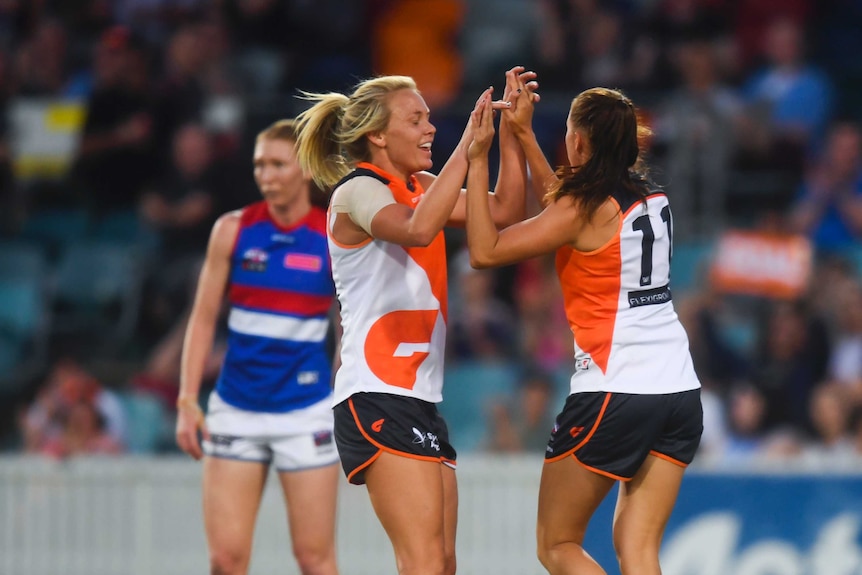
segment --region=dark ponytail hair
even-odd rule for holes
[[[620,91],[604,88],[592,88],[581,93],[572,101],[568,121],[586,136],[590,151],[589,159],[582,166],[557,168],[558,181],[552,185],[546,197],[547,201],[555,201],[564,196],[570,196],[574,198],[589,220],[615,190],[621,187],[630,191],[645,200],[651,187],[645,164],[640,156],[640,141],[650,134],[649,128],[639,125],[636,111],[630,99]]]

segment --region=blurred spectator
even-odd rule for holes
[[[386,8],[376,17],[372,37],[373,63],[375,74],[411,76],[422,89],[423,98],[432,110],[438,110],[452,103],[460,93],[462,77],[462,62],[457,47],[458,33],[462,26],[465,5],[461,0],[438,0],[432,3],[421,0],[402,0],[388,3]]]
[[[155,91],[155,113],[154,136],[157,151],[171,151],[171,140],[180,127],[189,123],[200,123],[208,96],[205,90],[204,77],[208,60],[204,50],[205,46],[202,35],[202,29],[196,25],[186,25],[177,29],[170,38],[164,52],[162,75],[158,82],[158,87]],[[158,157],[162,165],[170,163],[170,152]]]
[[[803,302],[778,301],[772,304],[761,332],[759,347],[753,361],[753,383],[766,399],[767,410],[765,423],[768,429],[788,428],[800,432],[807,431],[809,422],[808,406],[814,385],[824,378],[829,357],[830,345],[828,334],[821,320],[811,315]]]
[[[816,248],[822,253],[842,251],[857,245],[862,236],[862,134],[858,125],[846,121],[834,125],[830,130],[825,150],[820,159],[808,170],[798,198],[791,214],[792,225],[796,231],[810,237]]]
[[[98,42],[100,35],[114,24],[119,23],[114,20],[113,8],[118,0],[40,0],[46,7],[48,12],[55,16],[65,24],[69,37],[71,55],[76,64],[81,60],[88,60],[92,45]]]
[[[118,396],[104,387],[73,358],[63,358],[54,365],[36,399],[20,417],[19,424],[25,451],[61,457],[78,453],[83,449],[114,452],[121,450],[126,431],[126,416]]]
[[[737,381],[744,380],[749,374],[750,364],[748,358],[739,352],[727,339],[721,324],[721,318],[729,314],[730,303],[720,294],[705,286],[702,292],[679,300],[677,307],[677,313],[688,335],[690,349],[695,370],[704,388],[710,389],[723,396]]]
[[[224,0],[220,3],[221,12],[235,47],[234,62],[238,78],[247,98],[271,97],[293,92],[295,88],[317,92],[345,88],[370,75],[368,60],[370,23],[365,19],[371,4],[389,6],[388,0],[373,2],[356,2],[351,0]],[[436,3],[425,3],[429,10],[433,10]]]
[[[717,70],[715,49],[709,41],[691,41],[678,46],[676,60],[683,82],[680,88],[672,92],[660,107],[655,125],[655,143],[666,147],[667,190],[674,203],[674,239],[684,241],[696,236],[713,237],[726,226],[726,203],[729,171],[736,144],[734,126],[741,111],[741,103],[731,90],[722,83]]]
[[[199,264],[205,252],[210,230],[220,209],[219,200],[225,196],[224,187],[231,183],[224,180],[214,159],[211,136],[201,125],[189,124],[180,128],[174,136],[171,148],[172,164],[162,178],[143,194],[140,205],[140,211],[145,223],[158,233],[159,245],[154,276],[151,280],[147,319],[155,323],[157,336],[163,334],[186,307]]]
[[[94,74],[94,88],[86,105],[87,115],[73,175],[92,212],[100,214],[116,210],[130,210],[135,206],[141,191],[155,170],[154,161],[153,118],[149,89],[148,72],[144,55],[127,28],[114,27],[104,33],[95,49]]]
[[[797,176],[804,159],[821,141],[832,111],[832,88],[828,79],[817,66],[806,63],[802,26],[792,19],[780,18],[773,21],[766,31],[764,52],[767,60],[765,67],[751,75],[741,91],[746,102],[745,131],[742,142],[748,145],[746,152],[754,162],[766,167],[780,169]]]
[[[492,270],[477,270],[470,267],[468,255],[464,249],[455,259],[453,267],[454,297],[450,300],[448,345],[450,357],[454,361],[476,359],[480,360],[507,359],[512,357],[516,352],[517,323],[514,314],[508,305],[494,296],[494,285],[495,277]]]
[[[515,65],[529,65],[525,60],[532,54],[535,43],[541,38],[540,17],[540,6],[532,0],[460,0],[467,10],[462,25],[459,45],[463,62],[463,87],[466,92],[471,93],[491,85],[499,78],[499,73]],[[497,98],[502,95],[501,85],[496,94]]]
[[[705,43],[713,46],[717,52],[713,55],[718,69],[728,73],[735,65],[735,55],[730,47],[732,43],[731,21],[732,17],[731,4],[728,0],[657,0],[653,8],[644,11],[637,33],[640,41],[634,45],[642,48],[648,46],[650,51],[654,51],[656,61],[651,67],[653,77],[649,85],[656,89],[664,89],[676,81],[672,63],[678,46],[691,43]]]
[[[17,223],[21,203],[16,189],[12,166],[12,160],[9,137],[9,126],[7,112],[9,99],[11,95],[10,89],[10,71],[8,67],[8,58],[6,53],[0,48],[0,204],[4,209],[0,211],[0,235],[12,230]]]
[[[778,19],[785,19],[798,23],[809,22],[815,3],[811,0],[737,0],[732,11],[734,22],[736,42],[738,46],[738,58],[743,69],[748,69],[758,64],[758,60],[762,58],[767,49],[764,42],[770,27]]]
[[[518,382],[516,395],[505,401],[494,401],[489,407],[489,428],[486,449],[493,452],[517,452],[544,453],[554,424],[556,410],[553,378],[549,374],[540,370],[528,370]]]
[[[724,463],[753,462],[765,449],[767,440],[766,431],[766,401],[762,394],[754,388],[748,385],[738,385],[729,393],[727,409],[727,433],[724,443],[721,457]]]
[[[853,440],[850,434],[850,421],[853,405],[847,401],[844,391],[840,386],[830,382],[826,382],[819,385],[812,394],[810,405],[810,416],[813,432],[813,439],[804,450],[802,457],[817,469],[833,469],[847,464],[852,460],[854,449]]]
[[[69,85],[69,73],[67,56],[68,40],[66,30],[59,20],[47,19],[40,22],[29,37],[15,52],[15,68],[16,90],[21,96],[60,97],[76,95],[75,90],[66,91]]]
[[[211,0],[112,0],[108,2],[97,0],[89,4],[108,4],[107,9],[117,23],[128,26],[133,26],[137,32],[143,35],[150,44],[162,44],[167,38],[171,30],[184,23],[197,20],[203,17],[211,4]]]
[[[70,406],[60,417],[62,430],[58,435],[51,436],[39,450],[41,454],[59,458],[71,457],[78,455],[115,455],[123,452],[123,446],[106,431],[104,418],[94,405],[86,401],[80,401]]]
[[[574,360],[574,343],[571,329],[566,318],[559,281],[556,276],[553,257],[531,259],[520,263],[516,268],[514,298],[519,321],[519,349],[524,359],[553,374],[560,370],[566,373],[571,373]]]
[[[291,42],[289,30],[291,25],[288,15],[288,2],[276,0],[222,0],[219,4],[236,50],[234,57],[241,85],[246,87],[248,95],[262,94],[269,95],[274,94],[282,84],[294,65],[294,55],[288,48]]]
[[[190,309],[187,309],[175,323],[164,337],[150,351],[141,371],[133,376],[131,383],[135,389],[154,396],[160,400],[168,412],[174,412],[179,388],[182,350]],[[212,389],[221,369],[226,349],[226,334],[224,322],[219,321],[217,325],[218,331],[215,338],[215,342],[205,363],[202,378],[205,390]],[[205,399],[204,393],[201,399]]]
[[[862,289],[857,281],[844,283],[841,291],[834,291],[833,302],[836,309],[835,318],[835,336],[833,350],[830,358],[828,374],[831,379],[845,390],[848,400],[862,407]]]

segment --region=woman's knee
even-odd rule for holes
[[[294,546],[293,553],[302,575],[328,575],[335,572],[335,554],[334,549],[302,544]]]
[[[249,552],[237,549],[215,549],[210,552],[210,569],[211,575],[241,575],[247,572],[249,561]]]
[[[620,530],[614,529],[613,541],[617,559],[623,573],[629,572],[625,567],[630,566],[641,566],[645,569],[649,565],[658,564],[658,558],[660,541],[653,538],[637,536],[637,534],[625,533]]]

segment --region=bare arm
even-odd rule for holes
[[[524,219],[526,214],[525,193],[528,179],[524,152],[510,125],[511,112],[504,108],[498,108],[505,111],[501,117],[499,132],[500,162],[494,193],[487,195],[493,221],[499,227],[503,227]],[[506,72],[506,85],[502,101],[509,102],[516,107],[519,86],[529,85],[532,89],[538,88],[534,72],[525,71],[523,67],[516,66]],[[463,225],[466,218],[466,191],[463,191],[448,223],[454,225]]]
[[[469,149],[470,166],[467,179],[467,234],[471,265],[476,268],[481,268],[504,265],[553,251],[559,247],[574,240],[580,227],[576,210],[568,197],[552,203],[538,216],[516,224],[498,232],[491,217],[485,191],[488,185],[488,162],[487,155],[493,135],[493,122],[489,108],[484,107],[478,111],[474,111],[471,120],[474,124],[475,138]]]
[[[206,362],[212,348],[216,323],[218,319],[230,274],[230,256],[239,227],[238,212],[231,212],[220,217],[214,226],[210,238],[206,257],[199,279],[193,307],[186,330],[181,363],[180,389],[177,402],[178,412],[176,431],[177,442],[181,449],[196,459],[203,456],[197,436],[199,428],[207,438],[208,434],[198,402],[198,398]]]
[[[467,149],[472,139],[471,127],[469,123],[454,152],[436,177],[425,173],[416,175],[426,190],[415,210],[400,204],[391,204],[381,209],[374,217],[371,223],[371,229],[373,237],[404,246],[425,246],[431,243],[448,221],[458,199],[468,166]],[[492,89],[485,90],[477,103],[489,100]]]
[[[534,86],[529,83],[524,84],[522,80],[519,84],[520,91],[515,99],[515,105],[509,110],[504,110],[503,115],[508,121],[514,135],[522,148],[530,172],[531,186],[534,194],[540,206],[545,207],[546,203],[545,196],[550,185],[557,179],[554,171],[540,147],[532,127],[532,121],[534,106],[538,99],[534,91]]]

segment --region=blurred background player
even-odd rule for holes
[[[331,368],[326,342],[334,293],[324,229],[324,211],[311,205],[311,184],[298,165],[295,154],[296,131],[292,120],[277,121],[258,135],[254,156],[254,176],[264,200],[221,216],[214,226],[185,338],[176,430],[178,446],[197,460],[205,453],[203,485],[204,517],[212,574],[247,573],[255,522],[270,464],[277,470],[286,502],[294,555],[303,575],[336,575],[334,532],[338,472],[331,406]],[[230,301],[228,348],[220,376],[209,401],[206,420],[198,402],[202,376],[226,290]],[[198,440],[198,431],[204,434],[203,452]]]

